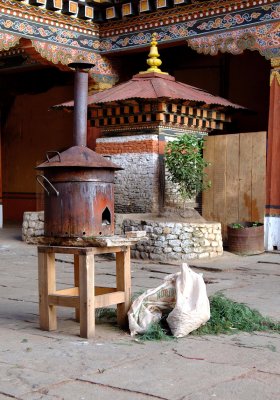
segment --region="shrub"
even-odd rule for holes
[[[178,185],[178,190],[183,199],[187,198],[191,199],[203,190],[211,186],[211,182],[207,179],[207,175],[203,170],[210,164],[204,160],[202,152],[204,143],[204,139],[191,134],[184,134],[174,140],[167,143],[165,150],[165,159],[167,168],[170,174],[168,178],[174,183]]]

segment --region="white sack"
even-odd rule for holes
[[[163,312],[170,312],[167,321],[172,333],[176,337],[181,337],[186,335],[208,321],[210,317],[210,306],[206,291],[206,286],[201,275],[194,272],[189,268],[187,264],[183,264],[180,272],[166,276],[164,283],[156,288],[147,290],[133,302],[128,313],[129,327],[132,336],[138,333],[145,333],[151,324],[157,322],[161,319]]]
[[[132,336],[138,333],[145,333],[151,324],[159,321],[162,316],[162,311],[169,311],[173,309],[175,305],[175,280],[179,273],[168,275],[165,279],[164,283],[156,288],[150,289],[146,291],[133,302],[128,313],[129,328]]]
[[[187,264],[182,265],[181,273],[176,280],[176,305],[167,318],[167,322],[171,330],[172,334],[176,337],[182,337],[197,329],[204,324],[210,319],[210,306],[205,284],[201,274],[196,273],[189,268]]]

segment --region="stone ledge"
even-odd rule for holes
[[[193,259],[211,258],[223,255],[221,224],[216,222],[203,221],[199,220],[194,221],[190,218],[183,219],[176,215],[167,217],[158,216],[153,214],[115,214],[115,234],[119,236],[108,237],[67,239],[68,238],[46,238],[43,236],[44,232],[44,212],[25,212],[22,230],[22,239],[26,242],[32,244],[46,244],[46,239],[48,244],[82,246],[106,246],[127,245],[128,241],[134,243],[131,254],[133,258],[166,262],[173,261],[185,261]],[[118,237],[117,241],[111,241],[114,237]],[[62,244],[64,240],[68,240],[67,244]]]

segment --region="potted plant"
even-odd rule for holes
[[[242,222],[232,223],[227,226],[228,240],[228,251],[236,254],[243,255],[250,255],[259,254],[264,252],[264,224],[260,222],[252,222],[246,221]]]

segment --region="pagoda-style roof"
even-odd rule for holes
[[[128,126],[132,129],[140,124],[147,129],[156,124],[185,129],[198,129],[202,131],[208,131],[214,129],[223,129],[224,122],[230,122],[229,109],[237,109],[244,108],[221,97],[213,95],[203,90],[181,82],[177,82],[174,77],[158,69],[162,62],[159,58],[155,33],[153,34],[147,62],[150,68],[133,76],[130,80],[103,91],[94,94],[88,97],[88,104],[91,108],[90,115],[92,119],[92,126],[105,128],[110,130]],[[56,108],[73,108],[75,102],[71,101],[54,107]]]
[[[130,99],[165,100],[180,100],[206,104],[209,105],[216,105],[224,107],[231,107],[237,109],[242,107],[227,100],[221,97],[212,95],[208,92],[181,82],[176,81],[172,75],[155,72],[149,72],[147,73],[134,75],[131,80],[113,87],[104,91],[92,95],[88,97],[88,105],[111,103]],[[73,101],[61,104],[59,107],[68,108],[72,108],[74,104]]]
[[[156,38],[156,34],[152,34],[152,38],[150,50],[147,61],[149,68],[145,71],[133,76],[131,80],[113,87],[104,91],[92,95],[88,97],[88,105],[93,105],[113,103],[118,101],[144,99],[148,101],[153,100],[165,101],[171,100],[186,101],[201,105],[216,105],[224,107],[243,108],[221,97],[212,95],[206,91],[186,84],[181,82],[177,82],[174,77],[163,71],[158,67],[162,64],[158,51]],[[74,102],[72,101],[55,107],[70,108],[74,107]]]

